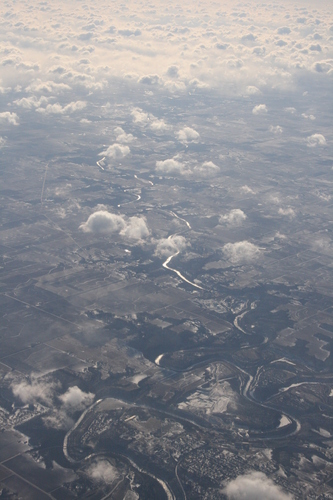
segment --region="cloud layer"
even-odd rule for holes
[[[121,78],[136,83],[149,91],[157,87],[164,87],[173,92],[214,87],[221,92],[230,92],[230,88],[254,96],[267,86],[283,88],[295,86],[300,72],[304,75],[316,75],[320,78],[332,77],[333,69],[331,20],[318,1],[315,16],[309,11],[303,12],[301,19],[297,5],[287,3],[270,8],[264,8],[256,2],[252,2],[246,7],[240,4],[237,11],[233,3],[227,1],[220,7],[209,0],[205,5],[204,13],[199,10],[188,13],[187,8],[192,4],[182,4],[165,11],[163,4],[157,4],[155,9],[144,9],[141,4],[130,0],[126,5],[133,15],[125,17],[122,8],[106,3],[94,4],[94,14],[83,4],[58,1],[56,10],[51,4],[42,9],[37,4],[25,8],[23,4],[9,6],[6,18],[6,25],[4,47],[0,54],[2,73],[1,92],[19,86],[30,91],[48,93],[63,92],[74,87],[96,90],[105,89],[112,77]],[[153,121],[149,113],[142,121]],[[61,111],[70,104],[61,103]],[[184,140],[189,139],[184,131]],[[305,2],[298,2],[303,8]],[[251,12],[251,16],[247,15],[246,10]]]

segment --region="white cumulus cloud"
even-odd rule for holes
[[[133,118],[133,122],[137,124],[145,124],[149,122],[149,117],[148,113],[143,112],[143,110],[139,108],[134,108],[131,112],[131,114]]]
[[[172,158],[172,159],[163,160],[159,161],[156,162],[156,171],[159,172],[168,174],[169,173],[178,173],[182,174],[185,173],[185,165],[182,163]]]
[[[229,483],[224,490],[224,492],[227,496],[229,500],[292,500],[293,496],[284,492],[283,490],[264,474],[261,472],[253,472],[238,477],[230,482]]]
[[[194,169],[194,173],[204,177],[210,177],[216,174],[220,171],[219,167],[211,161],[207,161],[200,165],[195,167]]]
[[[86,471],[90,478],[94,480],[110,484],[119,477],[117,469],[113,466],[106,460],[101,460],[94,463],[89,466],[89,467]]]
[[[24,97],[20,99],[13,101],[14,104],[18,106],[22,107],[26,109],[30,109],[37,108],[44,104],[47,104],[48,100],[47,98],[43,96],[39,99],[38,99],[34,96],[30,96],[28,97]]]
[[[43,114],[62,114],[60,115],[69,114],[78,111],[80,111],[86,107],[86,102],[82,101],[74,101],[65,106],[62,106],[58,103],[52,104],[48,104],[45,108],[41,107],[37,107],[36,111]]]
[[[220,223],[227,223],[227,224],[236,226],[241,224],[242,222],[246,220],[247,217],[245,213],[240,209],[233,209],[228,213],[226,214],[221,216],[219,220]]]
[[[0,124],[4,124],[7,123],[11,125],[19,125],[19,119],[17,114],[16,113],[8,112],[3,112],[1,113],[0,114]]]
[[[236,264],[244,262],[251,261],[258,257],[260,253],[259,247],[246,240],[234,243],[228,243],[223,246],[222,250],[226,258],[233,263]]]
[[[161,257],[168,257],[177,253],[185,249],[187,245],[186,239],[180,235],[174,235],[168,238],[163,238],[157,241],[155,252],[155,255]]]
[[[120,231],[120,235],[128,238],[133,239],[140,240],[149,236],[149,230],[146,223],[145,219],[141,217],[133,216],[128,219],[125,224],[125,227]]]
[[[267,113],[267,106],[264,104],[259,104],[252,109],[252,113],[255,115],[263,114]]]
[[[159,119],[155,118],[156,119],[151,120],[150,127],[151,130],[155,132],[168,130],[171,128],[169,124],[166,123],[163,119]]]
[[[130,154],[130,148],[126,145],[115,143],[111,145],[106,149],[106,150],[100,153],[99,152],[99,156],[105,156],[105,157],[114,159],[118,160],[123,158],[129,154]]]
[[[114,129],[115,134],[117,135],[116,140],[119,143],[126,143],[131,142],[134,140],[134,136],[132,134],[128,134],[119,126]]]
[[[63,405],[65,410],[70,411],[76,411],[81,410],[90,405],[91,405],[94,399],[94,393],[87,393],[83,391],[77,386],[73,386],[68,389],[67,392],[60,396],[59,395],[59,399]]]
[[[296,217],[295,216],[295,210],[290,207],[284,208],[280,207],[278,211],[279,214],[285,216],[292,218]]]
[[[104,210],[99,210],[89,216],[87,221],[80,225],[80,230],[81,229],[85,232],[98,233],[103,234],[107,234],[115,232],[119,232],[125,228],[125,222],[122,216],[115,214],[110,213]]]
[[[184,142],[190,142],[195,140],[199,138],[201,136],[200,135],[195,129],[188,127],[184,127],[184,128],[177,132],[176,135],[179,141]]]
[[[117,233],[124,237],[137,240],[145,239],[149,234],[149,230],[147,226],[146,221],[143,217],[134,216],[127,219],[124,216],[111,213],[105,210],[98,210],[89,216],[86,222],[80,225],[80,229],[86,233],[107,234]]]
[[[323,146],[326,145],[326,140],[324,136],[322,134],[316,133],[317,134],[313,134],[306,139],[307,145],[309,147]]]
[[[159,119],[151,113],[146,113],[140,108],[133,108],[131,112],[132,117],[135,124],[150,128],[154,132],[162,132],[171,129],[170,125],[166,123],[164,119]]]
[[[246,87],[246,94],[250,95],[254,95],[259,94],[261,93],[259,89],[255,86],[254,86],[251,85]]]

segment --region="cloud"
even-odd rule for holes
[[[127,219],[123,216],[110,213],[105,210],[99,210],[89,216],[86,222],[80,225],[80,229],[86,233],[107,234],[117,233],[124,237],[137,240],[145,239],[149,234],[149,230],[147,226],[146,221],[143,217],[134,216]]]
[[[221,216],[219,220],[220,223],[226,223],[230,225],[235,226],[241,225],[243,221],[245,221],[247,217],[245,213],[240,209],[232,209],[229,213]]]
[[[91,479],[102,482],[110,484],[119,477],[117,469],[110,464],[107,460],[102,460],[92,464],[86,469],[86,473],[90,476]]]
[[[261,251],[257,246],[246,240],[234,243],[228,243],[223,246],[222,250],[226,258],[233,263],[236,264],[243,262],[251,261],[257,258]]]
[[[217,174],[220,170],[218,166],[211,161],[207,161],[202,164],[202,165],[194,167],[194,173],[201,176],[206,177],[210,177]]]
[[[269,131],[275,134],[279,134],[283,133],[283,129],[282,127],[278,125],[274,126],[271,125],[269,128]]]
[[[54,397],[54,392],[58,387],[57,383],[46,378],[40,377],[35,374],[31,374],[29,378],[19,382],[13,381],[11,384],[11,388],[14,395],[20,399],[23,403],[28,404],[34,404],[38,402],[48,405],[52,405],[53,395]]]
[[[120,231],[120,235],[132,239],[140,240],[149,236],[149,230],[146,223],[145,219],[141,217],[134,216],[129,218],[124,228]]]
[[[314,250],[321,253],[328,254],[328,255],[332,254],[333,248],[332,239],[331,241],[328,237],[324,237],[322,238],[318,238],[311,242],[311,245]]]
[[[135,108],[130,112],[133,118],[133,122],[144,127],[148,126],[153,132],[157,132],[167,130],[168,130],[172,127],[164,121],[166,120],[156,118],[152,113],[148,113],[144,112],[141,108]]]
[[[62,83],[58,83],[51,80],[47,81],[43,81],[39,79],[33,81],[26,89],[27,92],[47,92],[51,93],[56,91],[58,93],[64,91],[71,90],[71,87],[69,85]]]
[[[94,393],[89,393],[83,392],[79,387],[73,386],[68,389],[67,392],[60,396],[59,395],[59,400],[62,402],[64,411],[72,412],[82,410],[87,407],[91,405],[94,399]]]
[[[153,119],[150,124],[150,128],[151,130],[156,132],[159,131],[169,130],[171,128],[169,124],[168,124],[162,119]]]
[[[149,122],[149,117],[148,113],[143,112],[143,110],[139,108],[134,108],[131,112],[131,114],[133,118],[133,122],[139,124],[145,124]]]
[[[200,135],[197,131],[192,128],[188,127],[184,127],[184,128],[177,132],[176,135],[179,141],[184,142],[190,142],[195,140],[199,138],[201,136]]]
[[[69,429],[74,423],[71,416],[74,412],[84,410],[87,406],[91,405],[94,399],[94,394],[84,392],[76,386],[69,388],[66,393],[59,395],[61,388],[61,384],[57,381],[50,379],[50,376],[42,376],[32,373],[29,377],[19,381],[16,379],[11,382],[10,386],[15,397],[19,398],[23,404],[42,404],[50,408],[51,412],[42,418],[45,426],[60,429]],[[61,405],[59,409],[56,403],[55,396]]]
[[[100,210],[90,215],[85,223],[81,224],[80,227],[84,232],[104,234],[109,234],[115,232],[119,232],[124,229],[126,225],[124,220],[122,216],[115,214],[113,214],[103,210]]]
[[[105,156],[105,157],[114,159],[118,160],[123,158],[129,154],[130,154],[130,148],[126,145],[115,143],[107,148],[106,150],[100,153],[99,152],[99,156]]]
[[[114,130],[115,134],[117,135],[116,140],[119,143],[126,143],[131,142],[134,140],[134,136],[132,134],[128,134],[120,127],[116,127]]]
[[[13,104],[22,107],[26,109],[30,109],[37,108],[44,104],[47,104],[48,100],[49,99],[44,96],[43,96],[39,99],[38,99],[34,96],[28,96],[30,97],[26,97],[13,101]]]
[[[61,430],[68,430],[73,427],[74,423],[75,423],[72,417],[63,410],[61,409],[59,410],[54,410],[54,412],[47,415],[42,418],[45,427],[50,428]]]
[[[0,148],[1,150],[4,146],[6,142],[6,138],[5,140],[1,135],[0,137]]]
[[[303,114],[301,116],[306,119],[312,120],[312,121],[316,119],[316,117],[312,114],[301,113]]]
[[[313,147],[326,145],[326,141],[325,137],[321,134],[316,133],[306,138],[307,146],[309,147]]]
[[[240,187],[240,191],[247,194],[255,194],[255,191],[248,186],[246,185]]]
[[[184,174],[186,170],[185,169],[185,165],[182,163],[174,159],[166,159],[168,160],[164,160],[158,161],[156,163],[156,171],[159,172],[167,174],[172,173],[177,173]]]
[[[294,216],[296,215],[294,210],[290,207],[286,208],[279,208],[278,213],[281,215],[286,216],[292,218],[296,217]]]
[[[283,109],[285,110],[284,111],[288,113],[293,115],[294,114],[296,113],[296,108],[292,107],[287,107]]]
[[[288,238],[285,235],[279,232],[276,232],[274,238],[274,239],[278,239],[285,240]]]
[[[264,104],[259,104],[253,108],[252,113],[255,115],[263,114],[267,113],[267,106]]]
[[[150,88],[154,90],[159,85],[165,85],[168,79],[188,90],[195,88],[215,88],[221,93],[244,93],[244,89],[249,86],[275,87],[281,84],[297,84],[299,71],[311,72],[313,64],[322,64],[315,60],[324,53],[331,58],[329,23],[319,8],[316,17],[322,23],[314,28],[322,38],[322,54],[316,50],[303,51],[296,46],[305,38],[309,41],[307,45],[316,47],[315,37],[310,35],[316,20],[295,26],[297,11],[291,6],[288,18],[280,11],[267,7],[265,11],[254,6],[250,15],[236,15],[226,6],[222,29],[216,28],[222,21],[219,11],[218,19],[212,5],[208,4],[203,23],[202,14],[198,9],[191,16],[183,10],[181,27],[175,10],[171,9],[162,15],[162,7],[156,4],[156,9],[144,10],[139,3],[131,4],[132,15],[125,19],[123,8],[112,9],[112,4],[96,5],[93,19],[89,18],[84,2],[72,4],[68,2],[52,13],[52,23],[48,22],[50,18],[49,6],[44,6],[38,12],[39,24],[35,24],[35,18],[26,5],[19,9],[13,7],[11,15],[6,17],[7,31],[10,35],[3,44],[0,54],[4,76],[2,85],[21,85],[23,89],[34,89],[39,92],[64,92],[70,88],[75,93],[75,87],[96,88],[108,88],[112,78],[127,79],[130,67],[133,85],[140,83],[144,91]],[[266,48],[265,58],[248,49],[257,46]],[[286,39],[289,45],[277,49],[275,43],[280,38]],[[33,51],[31,44],[31,30],[36,30]],[[77,24],[69,23],[72,18],[77,18]],[[38,57],[38,49],[44,57]],[[265,18],[264,28],[262,21],[263,14]],[[108,20],[112,17],[112,27]]]
[[[225,493],[229,500],[292,500],[293,497],[285,492],[262,472],[253,472],[238,477],[228,483],[223,492]]]
[[[80,111],[86,107],[86,102],[84,101],[74,101],[65,106],[62,106],[58,103],[52,104],[48,104],[45,108],[41,107],[37,107],[36,111],[43,114],[69,114],[75,112]]]
[[[195,175],[204,178],[213,176],[220,172],[220,168],[215,164],[211,161],[204,161],[201,165],[191,166],[191,168],[185,164],[173,158],[165,160],[157,161],[156,164],[156,172],[167,174]]]
[[[11,125],[15,125],[15,126],[19,125],[19,119],[17,114],[16,113],[8,112],[3,112],[1,113],[0,114],[0,124],[5,123],[7,123]]]
[[[160,257],[168,257],[182,251],[186,248],[187,244],[186,240],[183,236],[179,235],[174,235],[168,238],[163,238],[157,241],[156,247],[154,255]]]
[[[246,87],[246,94],[250,95],[254,95],[259,94],[262,92],[255,86],[251,85]]]
[[[43,422],[46,427],[68,430],[74,425],[73,414],[78,411],[82,411],[92,404],[95,397],[93,393],[87,393],[82,391],[79,387],[75,386],[70,388],[63,394],[58,396],[58,400],[61,404],[60,409],[55,409],[53,404],[53,412],[43,417]]]

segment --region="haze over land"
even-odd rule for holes
[[[322,1],[260,3],[178,2],[28,1],[4,1],[0,21],[0,198],[1,202],[0,355],[0,488],[5,498],[224,499],[323,499],[333,497],[332,445],[333,391],[332,366],[333,328],[332,280],[333,162],[332,98],[333,78],[333,17],[330,3]]]

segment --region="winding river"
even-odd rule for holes
[[[175,273],[185,282],[198,289],[203,290],[203,287],[200,286],[195,283],[192,282],[186,278],[177,270],[173,268],[169,267],[169,265],[168,265],[171,261],[173,257],[177,256],[180,252],[178,250],[176,253],[168,257],[163,264],[163,267]]]

